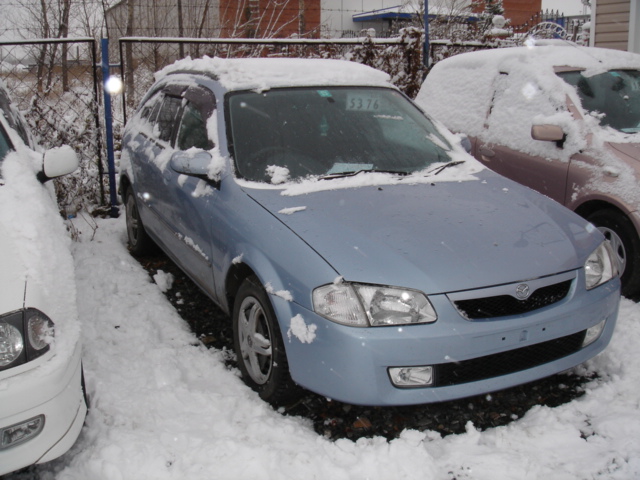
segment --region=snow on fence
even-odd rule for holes
[[[153,81],[153,73],[179,59],[190,56],[194,58],[203,56],[234,57],[274,57],[329,58],[347,59],[372,66],[390,74],[395,84],[411,97],[415,96],[426,73],[422,60],[423,33],[421,29],[407,28],[402,31],[398,37],[381,39],[371,37],[332,39],[251,39],[241,38],[231,39],[124,37],[119,40],[119,54],[125,88],[123,92],[123,116],[125,120],[129,116]]]
[[[39,39],[11,42],[0,42],[0,76],[11,97],[25,117],[38,144],[47,149],[65,144],[72,146],[80,156],[80,169],[73,174],[55,181],[59,205],[66,212],[71,214],[88,205],[104,205],[104,189],[106,180],[102,163],[102,134],[97,71],[94,67],[96,63],[96,46],[93,38],[67,38],[63,39]]]

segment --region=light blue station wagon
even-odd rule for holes
[[[359,64],[331,60],[207,58],[181,61],[163,70],[125,129],[119,187],[125,206],[130,250],[137,256],[155,242],[231,317],[239,369],[245,382],[273,405],[287,404],[304,388],[339,401],[367,405],[404,405],[444,401],[507,388],[567,370],[602,352],[612,337],[618,311],[620,287],[615,257],[601,233],[583,219],[546,197],[491,172],[465,152],[460,138],[427,118],[419,108],[392,85],[384,73]]]

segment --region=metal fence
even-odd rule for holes
[[[64,177],[55,183],[60,205],[68,210],[79,210],[87,202],[104,205],[104,178],[99,90],[99,78],[96,69],[97,60],[95,39],[89,38],[68,38],[64,39],[41,39],[24,41],[0,42],[0,76],[13,100],[26,118],[37,141],[43,148],[52,148],[66,144],[72,146],[80,156],[80,169],[72,175]]]
[[[411,96],[416,94],[425,73],[422,62],[421,31],[409,31],[401,37],[381,39],[368,37],[360,38],[323,40],[319,39],[220,39],[125,37],[119,39],[119,54],[124,84],[122,107],[123,121],[126,121],[154,80],[154,73],[177,60],[186,57],[218,56],[228,58],[249,57],[339,58],[353,60],[387,71],[393,78],[402,79],[399,87]]]

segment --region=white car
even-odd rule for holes
[[[73,445],[81,430],[87,410],[87,404],[83,386],[79,321],[77,312],[73,261],[70,252],[70,239],[56,206],[54,192],[47,180],[75,171],[78,164],[77,156],[69,146],[38,153],[29,135],[24,121],[10,101],[5,90],[0,83],[0,476],[36,463],[49,461],[63,454]]]

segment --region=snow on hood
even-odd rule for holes
[[[18,306],[20,309],[26,292],[25,306],[38,308],[51,318],[55,325],[55,344],[56,360],[48,364],[47,368],[38,369],[38,375],[46,375],[49,368],[57,368],[57,362],[64,362],[72,353],[80,337],[80,327],[77,313],[75,276],[70,247],[71,240],[56,207],[52,184],[43,185],[36,179],[36,173],[42,164],[42,157],[14,139],[17,151],[8,153],[2,163],[2,177],[5,183],[0,186],[0,227],[1,245],[10,249],[2,252],[2,285],[6,282],[19,283],[11,292],[19,294],[19,300],[7,299],[7,303],[0,305],[3,313]],[[5,254],[12,257],[12,263],[5,262]],[[3,294],[10,293],[3,290]]]
[[[589,234],[586,222],[553,202],[490,172],[481,173],[482,181],[462,182],[442,182],[431,185],[399,185],[373,186],[317,192],[291,197],[282,195],[276,190],[244,188],[246,192],[302,238],[324,258],[347,280],[418,288],[429,294],[514,282],[582,267],[584,261],[601,240],[599,236]]]
[[[262,91],[278,87],[313,86],[317,85],[330,86],[379,86],[392,87],[388,74],[364,65],[350,61],[326,59],[262,58],[232,59],[205,57],[198,59],[186,58],[166,67],[156,74],[156,82],[171,73],[183,71],[203,72],[212,73],[227,90],[251,90]]]

